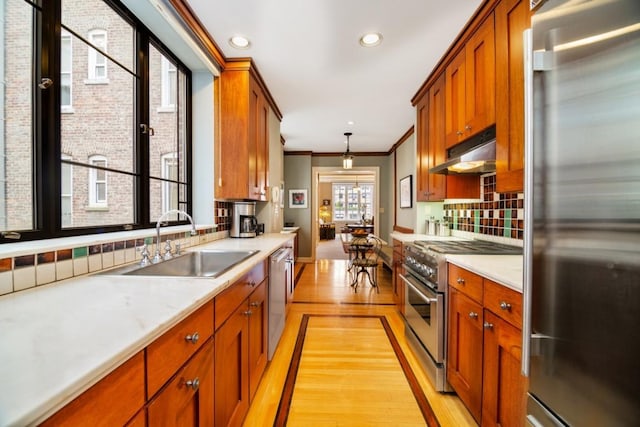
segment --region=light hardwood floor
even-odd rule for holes
[[[244,422],[245,426],[270,426],[274,423],[287,378],[303,318],[310,318],[304,349],[314,349],[323,353],[317,357],[340,357],[331,364],[317,365],[318,359],[308,358],[306,367],[301,364],[298,373],[299,382],[307,389],[317,390],[314,396],[296,401],[300,394],[297,388],[289,411],[288,426],[366,426],[395,426],[426,425],[421,417],[415,418],[415,405],[402,382],[395,376],[380,375],[381,366],[370,363],[377,347],[382,354],[388,350],[389,340],[372,317],[366,317],[358,321],[340,321],[339,316],[368,316],[384,317],[399,347],[441,426],[477,426],[475,422],[458,398],[453,394],[442,394],[435,391],[404,339],[404,324],[395,307],[391,287],[391,272],[380,267],[379,277],[380,293],[376,292],[368,283],[359,285],[357,294],[349,285],[347,262],[339,260],[319,260],[312,264],[296,265],[296,273],[303,267],[296,286],[293,303],[289,305],[285,329],[273,359],[269,364]],[[359,384],[355,375],[350,390],[345,390],[346,386],[336,383],[336,373],[331,371],[361,362],[359,371],[367,380],[367,384]],[[327,333],[336,334],[336,327],[345,338],[358,352],[345,352],[321,343],[331,341],[340,348],[340,340],[327,340]],[[362,410],[372,403],[375,407],[386,404],[385,416],[375,419],[364,417]],[[383,394],[383,404],[378,398],[369,400],[360,387],[385,387],[390,391]],[[323,405],[321,418],[317,411],[320,402],[331,397],[331,389],[343,402],[337,405]],[[393,416],[394,410],[399,410],[401,415]],[[322,369],[327,371],[323,376]]]

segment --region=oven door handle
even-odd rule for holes
[[[424,295],[422,291],[415,286],[411,281],[401,274],[398,276],[411,288],[417,293],[422,300],[429,304],[438,302],[437,298],[430,298]]]

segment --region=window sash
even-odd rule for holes
[[[88,75],[89,79],[95,80],[107,78],[107,58],[100,51],[107,53],[107,33],[103,30],[94,30],[89,33],[89,41],[93,47],[89,46],[88,49],[89,50],[88,57],[89,62]]]

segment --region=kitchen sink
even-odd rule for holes
[[[141,266],[137,263],[117,268],[104,271],[98,274],[105,275],[166,276],[187,277],[202,277],[213,278],[218,276],[225,272],[234,266],[259,252],[258,250],[248,251],[210,250],[201,250],[199,251],[187,252],[183,254],[156,264],[152,264],[145,266]]]

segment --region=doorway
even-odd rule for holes
[[[340,235],[343,228],[346,224],[355,224],[364,221],[373,225],[373,234],[379,235],[379,222],[375,216],[379,209],[379,167],[355,167],[349,170],[333,167],[312,167],[312,177],[314,184],[312,203],[312,259],[317,259],[319,245],[323,245],[322,256],[332,259],[339,259],[341,244]],[[331,249],[325,250],[327,244],[333,245]]]

